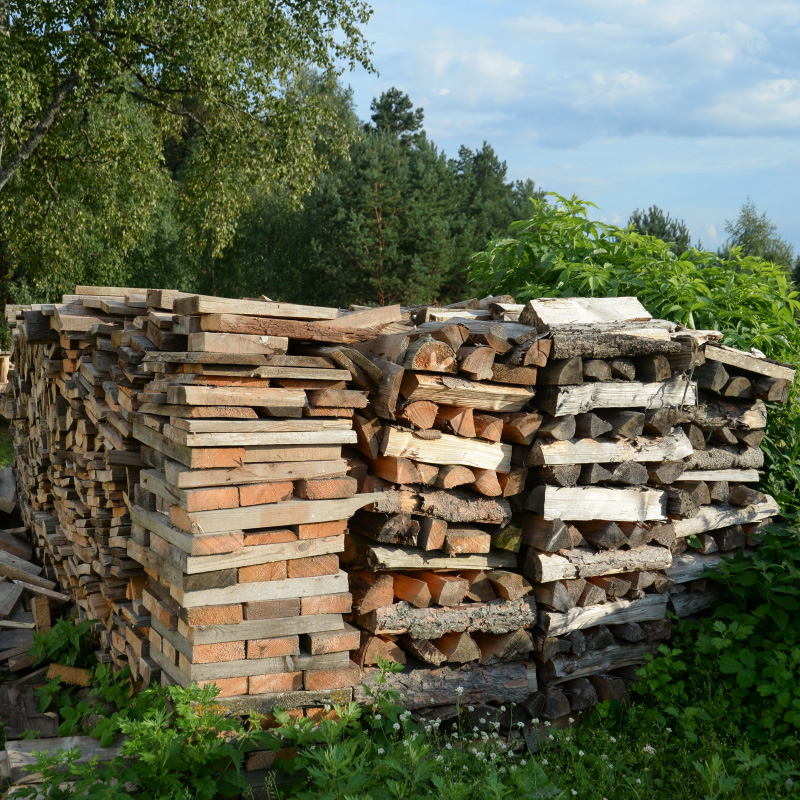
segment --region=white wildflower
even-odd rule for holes
[[[382,719],[382,715],[380,714],[375,714],[374,719],[376,721],[378,721]]]
[[[546,727],[550,727],[551,725],[550,721],[548,720],[547,719],[544,723],[545,728]]]
[[[570,724],[574,724],[575,720],[574,718],[570,716],[568,719],[568,720]]]
[[[541,759],[541,764],[545,766],[548,766],[549,764],[549,760],[545,758]]]
[[[463,686],[458,686],[455,691],[458,696],[460,696],[463,694],[464,688]]]
[[[515,765],[511,765],[510,768],[509,768],[512,773],[516,771],[517,770],[517,766]]]
[[[581,749],[579,749],[578,753],[579,757],[583,757],[585,754],[583,750]]]
[[[506,709],[505,705],[501,705],[500,710],[501,712],[505,712],[506,710]]]
[[[550,734],[549,736],[549,740],[552,741],[556,740],[555,739],[554,735]]]
[[[615,737],[614,736],[610,736],[610,739],[612,743],[616,743],[617,741]]]
[[[653,747],[649,744],[648,744],[643,747],[643,751],[649,754],[655,754],[656,751],[654,747]]]
[[[435,760],[438,762],[443,762],[444,759],[442,755],[440,754],[438,755],[437,755]]]
[[[453,750],[452,745],[449,741],[447,744],[446,742],[445,748],[448,750]]]
[[[608,759],[608,755],[604,753],[601,757],[603,760],[607,760]]]
[[[638,778],[637,777],[636,782],[639,786],[642,782],[640,778]]]
[[[399,731],[401,726],[400,725],[398,722],[394,722],[392,727],[395,731]]]
[[[577,790],[573,789],[571,789],[571,792],[572,796],[577,796],[578,794]]]
[[[672,733],[672,728],[670,727],[668,727],[665,729],[667,733]]]
[[[523,758],[520,762],[520,765],[524,767],[526,765],[527,761],[524,759]]]
[[[481,717],[479,721],[480,721],[481,724],[486,724],[486,720],[485,717]]]
[[[383,748],[378,748],[377,753],[379,755],[384,755],[385,753],[385,749]]]
[[[469,712],[473,712],[474,711],[474,707],[472,706],[468,706],[468,710]]]
[[[516,724],[518,728],[524,728],[525,724],[523,721],[520,721],[516,723]],[[538,720],[534,720],[534,722],[538,722]]]

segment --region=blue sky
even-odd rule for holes
[[[508,0],[372,0],[374,15],[366,29],[380,76],[349,72],[343,78],[353,86],[358,114],[367,119],[372,98],[393,85],[403,89],[424,112],[428,137],[453,157],[461,143],[475,149],[486,139],[508,166],[509,178],[533,178],[543,189],[578,195],[599,205],[597,218],[625,223],[633,209],[656,205],[687,222],[695,241],[713,250],[725,240],[724,221],[735,217],[748,195],[778,225],[780,234],[800,250],[800,0],[562,0],[555,2]]]

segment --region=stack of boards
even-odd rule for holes
[[[786,402],[793,368],[718,344],[719,335],[653,319],[635,298],[534,300],[523,306],[504,296],[447,307],[328,309],[262,301],[238,301],[157,290],[81,287],[61,305],[13,308],[6,315],[17,324],[6,411],[13,421],[23,516],[50,577],[74,595],[85,616],[103,620],[107,653],[144,680],[215,682],[226,696],[263,695],[308,706],[374,677],[379,656],[408,664],[389,680],[410,708],[451,704],[460,686],[465,703],[523,703],[531,716],[555,721],[624,693],[634,668],[670,634],[667,608],[684,617],[712,605],[715,595],[700,576],[725,555],[757,542],[756,530],[779,511],[773,499],[756,491],[768,402]]]
[[[44,569],[37,561],[25,527],[19,525],[15,478],[11,466],[0,470],[0,664],[12,673],[29,667],[33,661],[26,656],[34,641],[33,632],[45,632],[50,629],[51,605],[55,607],[69,601],[69,597],[56,591],[56,584],[43,575]],[[0,716],[6,721],[0,701]]]

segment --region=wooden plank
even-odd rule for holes
[[[449,556],[437,551],[421,551],[413,548],[365,543],[364,548],[367,563],[370,568],[377,570],[399,570],[444,569],[452,570],[469,569],[516,568],[517,558],[515,553],[503,551],[491,552],[485,555],[480,554],[456,556]]]
[[[255,433],[329,431],[348,431],[352,429],[352,422],[348,419],[261,419],[244,421],[232,419],[192,419],[176,418],[169,421],[172,426],[188,433],[198,434],[211,433]]]
[[[347,573],[341,571],[335,575],[294,578],[289,578],[273,581],[253,583],[245,583],[223,588],[186,592],[180,594],[179,602],[187,609],[209,605],[220,605],[278,599],[312,597],[320,595],[344,593],[348,591],[348,580]]]
[[[204,555],[237,551],[244,548],[242,533],[229,530],[223,535],[198,533],[189,534],[170,524],[168,518],[159,513],[148,511],[134,504],[130,509],[131,521],[156,534],[189,555]]]
[[[188,315],[201,314],[235,314],[256,317],[271,317],[300,320],[324,320],[335,319],[338,315],[338,309],[276,302],[237,300],[225,298],[214,298],[198,295],[174,299],[173,309],[176,314]]]
[[[408,400],[429,400],[437,403],[474,408],[492,411],[519,411],[534,397],[534,390],[526,387],[475,382],[452,376],[427,375],[420,373],[407,373],[403,379],[400,392]]]
[[[446,434],[437,439],[425,439],[408,432],[386,426],[383,437],[382,451],[385,456],[402,457],[426,463],[443,465],[458,464],[506,473],[511,470],[512,445],[495,443],[477,439],[466,439],[462,437]]]
[[[285,337],[258,336],[242,334],[225,334],[206,332],[188,334],[188,350],[199,352],[234,353],[283,354],[287,352],[289,339]]]
[[[667,595],[651,594],[637,600],[629,601],[620,599],[613,602],[594,606],[578,607],[565,612],[538,610],[538,627],[549,636],[563,636],[573,631],[601,625],[612,625],[653,620],[666,619]]]
[[[134,421],[133,428],[133,433],[136,439],[184,465],[194,469],[233,468],[240,467],[245,461],[245,447],[205,448],[189,448],[169,441],[159,432]]]
[[[693,451],[691,443],[683,431],[679,429],[662,438],[639,437],[635,440],[623,439],[613,441],[597,441],[589,438],[558,441],[537,441],[533,444],[530,463],[535,466],[604,463],[617,463],[626,461],[645,462],[676,461],[690,455]]]
[[[227,509],[188,513],[172,509],[171,518],[175,524],[181,524],[185,530],[190,530],[194,534],[202,533],[223,532],[231,529],[242,530],[283,527],[290,525],[348,519],[359,509],[371,503],[380,496],[378,493],[356,495],[355,497],[330,500],[313,500],[294,499],[275,504],[258,505],[236,509]]]
[[[780,508],[773,498],[769,497],[767,501],[760,503],[743,507],[721,504],[702,506],[696,516],[688,519],[674,520],[675,537],[682,538],[729,526],[761,521],[780,514]]]
[[[331,319],[327,324],[332,328],[353,329],[365,328],[376,329],[394,322],[400,322],[402,318],[402,308],[398,305],[392,305],[349,312],[341,315],[335,319]]]
[[[723,345],[709,342],[704,349],[706,359],[737,368],[741,370],[791,382],[794,380],[796,369],[790,365],[764,358]]]
[[[186,385],[184,386],[170,386],[167,390],[167,403],[207,406],[241,406],[279,408],[302,408],[308,405],[304,390],[275,388],[257,389],[196,386]]]
[[[590,520],[633,521],[666,520],[667,493],[659,490],[642,488],[626,488],[622,489],[591,486],[571,487],[537,486],[530,494],[528,508],[536,513],[541,514],[546,521],[560,519],[572,521]]]
[[[165,465],[165,476],[168,482],[179,489],[199,488],[209,486],[222,486],[264,482],[273,482],[345,475],[348,469],[348,463],[343,458],[320,461],[307,461],[275,463],[254,463],[232,468],[208,469],[194,469],[173,461],[167,461]]]
[[[697,406],[697,387],[695,382],[689,382],[685,376],[678,376],[667,383],[616,382],[588,383],[576,386],[556,387],[542,387],[538,392],[543,409],[553,416],[584,413],[594,409],[617,408],[640,408],[653,409],[667,407]]]
[[[276,336],[285,336],[291,339],[349,344],[371,339],[375,333],[369,329],[351,330],[330,326],[324,323],[282,319],[260,318],[252,316],[243,316],[230,313],[208,314],[200,317],[200,326],[203,331],[230,333],[241,333]]]
[[[128,294],[146,295],[149,290],[147,289],[124,287],[92,286],[82,285],[77,285],[75,291],[75,295],[84,295],[90,297],[110,297],[123,298]]]
[[[569,680],[590,675],[600,674],[625,667],[638,665],[644,662],[648,655],[654,654],[658,647],[658,643],[608,647],[598,651],[588,651],[581,656],[557,655],[542,666],[543,678],[550,684],[559,684]]]
[[[536,327],[537,331],[548,331],[555,327],[579,324],[591,324],[614,323],[633,321],[650,321],[652,316],[636,297],[583,298],[579,297],[543,298],[530,300],[522,311],[520,318],[520,322]]]
[[[257,432],[189,433],[167,424],[163,430],[163,435],[169,440],[186,447],[219,447],[277,445],[351,444],[357,441],[356,433],[351,430],[293,431]]]
[[[321,614],[259,620],[246,620],[234,624],[197,626],[188,628],[187,640],[194,644],[209,644],[252,639],[267,638],[327,631],[337,631],[344,630],[344,622],[341,614]]]
[[[260,545],[251,545],[232,552],[216,555],[207,555],[193,556],[176,547],[167,546],[164,558],[156,556],[153,563],[165,562],[178,569],[186,575],[206,574],[220,570],[264,564],[293,559],[343,552],[344,548],[344,536],[327,536],[323,537]]]
[[[727,469],[725,470],[689,470],[682,473],[674,482],[699,481],[726,481],[740,483],[758,482],[761,478],[757,469]]]

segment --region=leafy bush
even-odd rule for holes
[[[556,202],[534,198],[532,218],[511,224],[508,236],[495,239],[473,259],[471,274],[475,281],[493,286],[495,293],[511,293],[521,302],[536,297],[569,296],[637,296],[653,315],[695,328],[720,330],[724,343],[746,350],[756,347],[772,358],[797,365],[800,356],[799,295],[784,267],[742,254],[741,249],[732,249],[727,258],[694,249],[677,256],[663,240],[588,219],[588,211],[595,206],[579,199],[552,195]],[[800,520],[800,390],[795,382],[788,406],[770,408],[770,423],[765,444],[769,467],[764,480],[764,487],[783,504],[784,513]]]
[[[47,664],[51,663],[82,668],[91,668],[97,663],[94,654],[94,638],[91,633],[95,621],[85,620],[78,623],[73,616],[57,620],[46,634],[34,633],[34,644],[29,652],[29,656],[35,656],[37,664]]]

